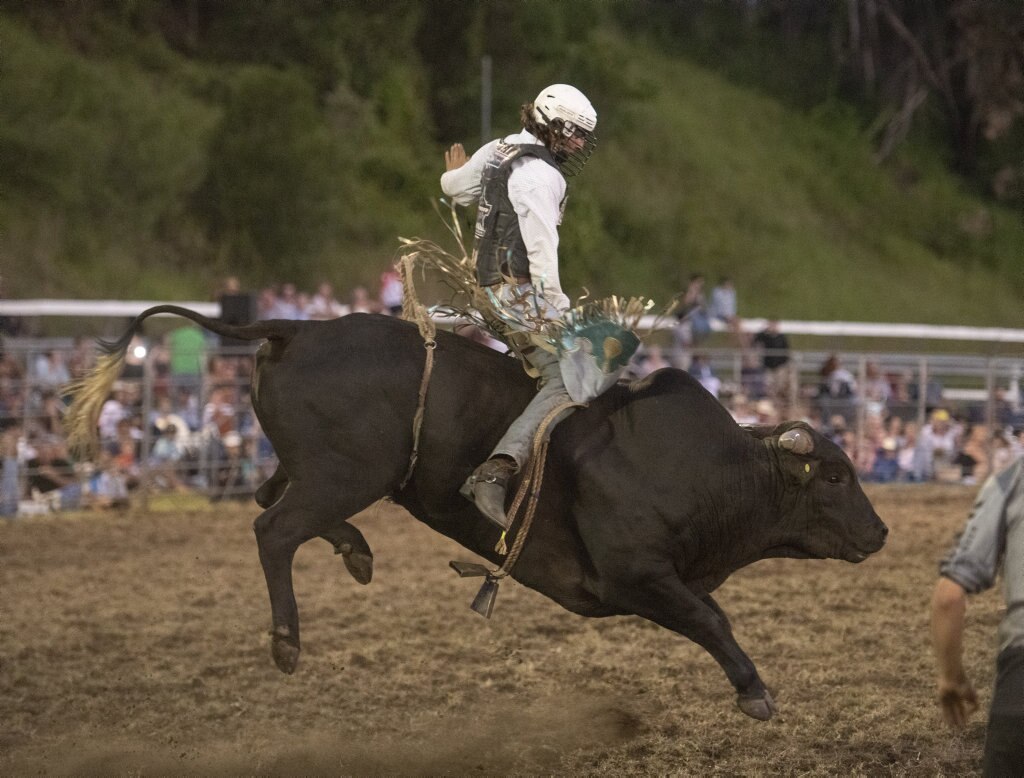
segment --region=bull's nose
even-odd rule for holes
[[[878,537],[879,549],[885,545],[889,531],[888,526],[876,516],[878,532]]]

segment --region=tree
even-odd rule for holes
[[[239,73],[211,148],[209,175],[200,198],[200,212],[206,214],[215,237],[223,243],[229,258],[242,267],[270,266],[285,276],[298,279],[304,277],[302,260],[325,240],[332,221],[332,176],[335,155],[330,134],[317,107],[315,93],[310,83],[291,71],[282,71],[262,66],[248,66]]]

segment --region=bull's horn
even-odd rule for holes
[[[808,454],[813,450],[814,446],[813,440],[807,431],[799,429],[791,429],[781,435],[779,439],[779,446],[798,455]]]

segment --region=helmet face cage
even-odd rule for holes
[[[574,176],[581,171],[596,147],[596,136],[594,132],[597,118],[596,113],[586,96],[576,88],[565,84],[555,84],[543,89],[534,104],[534,118],[542,125],[548,128],[550,135],[550,150],[564,176]]]
[[[557,119],[551,122],[554,139],[551,150],[561,172],[567,177],[576,176],[583,168],[597,146],[597,136],[593,131],[589,131],[569,121]]]

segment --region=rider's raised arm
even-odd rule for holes
[[[498,140],[494,140],[478,149],[465,163],[442,174],[440,181],[442,190],[446,196],[450,197],[457,205],[468,205],[478,200],[481,190],[481,178],[485,164],[497,146]]]

